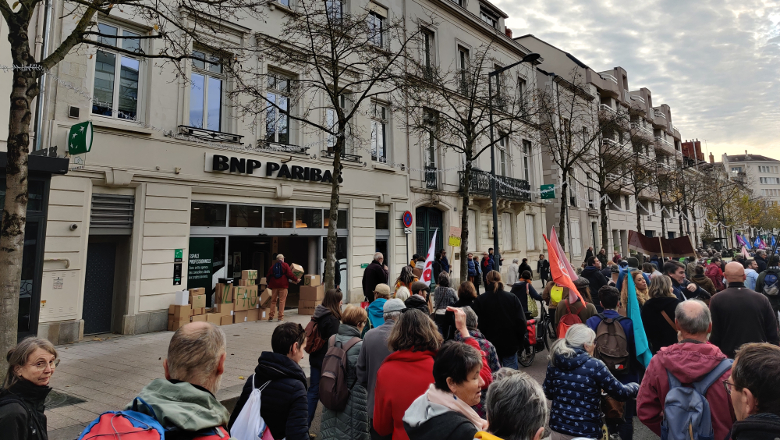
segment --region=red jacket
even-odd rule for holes
[[[270,267],[266,277],[268,288],[273,289],[287,289],[289,286],[288,279],[292,279],[298,282],[299,280],[293,273],[290,267],[287,263],[282,261],[282,277],[277,279],[273,274],[273,268],[276,263],[276,260],[273,265]]]
[[[482,351],[476,339],[472,337],[468,337],[463,342],[475,348],[481,353],[482,357],[482,367],[480,371],[480,376],[484,383],[482,389],[486,390],[492,382],[493,380],[492,372],[489,366],[486,353]]]
[[[647,369],[637,396],[637,415],[641,422],[660,436],[664,401],[669,389],[667,370],[673,374],[683,385],[698,381],[718,365],[726,357],[717,346],[707,343],[678,343],[661,349],[652,359]],[[715,439],[725,439],[729,434],[735,419],[733,408],[722,382],[730,377],[731,370],[729,370],[707,390],[706,397],[709,403]]]

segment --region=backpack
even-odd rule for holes
[[[272,269],[273,276],[277,279],[282,278],[283,274],[283,270],[281,261],[277,261],[274,265]]]
[[[558,325],[558,329],[557,333],[559,338],[564,338],[567,331],[570,327],[576,324],[582,324],[582,321],[578,314],[587,306],[584,305],[577,311],[573,314],[570,308],[570,303],[569,305],[568,300],[565,304],[567,309],[567,313],[561,318]]]
[[[253,390],[241,410],[234,422],[231,428],[230,436],[238,440],[273,440],[270,430],[261,415],[261,393],[271,381],[268,381],[259,388],[255,386],[255,375],[251,375]]]
[[[780,285],[777,273],[773,271],[767,271],[764,277],[762,291],[762,293],[768,296],[777,296],[780,291]]]
[[[629,355],[627,338],[623,326],[619,323],[626,317],[620,316],[614,319],[606,317],[603,313],[597,315],[601,320],[596,330],[596,335],[595,342],[596,346],[595,357],[603,361],[613,375],[618,376],[628,372]]]
[[[667,371],[669,386],[669,390],[664,400],[663,420],[661,426],[661,440],[713,440],[714,434],[711,417],[710,405],[705,396],[709,387],[715,383],[721,376],[731,368],[733,360],[725,359],[708,374],[690,387],[683,386],[671,373]]]
[[[161,440],[167,438],[186,438],[194,440],[220,440],[230,436],[224,427],[211,428],[197,432],[189,432],[172,429],[166,430],[155,417],[153,409],[138,396],[132,402],[132,410],[110,411],[102,414],[85,428],[77,438],[79,440],[113,440],[117,439],[126,440]],[[143,405],[149,414],[138,412],[139,403]]]
[[[346,406],[350,392],[346,382],[348,358],[347,360],[347,352],[356,344],[362,341],[357,337],[352,338],[344,345],[335,341],[336,335],[332,335],[329,341],[329,347],[322,364],[322,368],[319,385],[319,397],[324,406],[330,410],[338,412],[343,411]]]
[[[713,283],[716,291],[722,291],[725,287],[722,278],[723,278],[722,274],[719,274],[719,267],[715,264],[710,264],[707,268],[705,274]]]
[[[307,353],[311,354],[319,350],[324,346],[325,342],[322,338],[318,326],[318,322],[316,319],[312,318],[305,328],[305,332],[306,342],[304,349]]]
[[[27,438],[31,440],[41,438],[39,433],[45,431],[40,425],[37,417],[35,417],[25,402],[13,394],[8,393],[1,397],[0,398],[0,407],[8,404],[19,403],[28,415]]]

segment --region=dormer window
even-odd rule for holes
[[[494,29],[498,29],[498,19],[496,15],[491,11],[484,7],[480,7],[480,18]]]

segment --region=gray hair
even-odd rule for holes
[[[373,259],[376,261],[380,259],[383,259],[383,254],[380,252],[376,252],[374,255]]]
[[[516,258],[512,260],[513,263],[517,263],[520,261]]]
[[[711,316],[711,312],[705,303],[697,299],[691,299],[682,302],[677,305],[675,312],[675,319],[679,329],[686,333],[694,335],[703,334],[707,332],[712,321]],[[698,313],[691,310],[686,311],[686,304],[695,304],[699,306]]]
[[[222,329],[210,323],[192,323],[179,328],[174,334],[169,344],[167,357],[168,371],[171,378],[177,380],[198,384],[205,384],[208,378],[217,368],[221,354],[226,350],[226,336]]]
[[[468,330],[477,330],[478,326],[478,317],[470,306],[462,307],[466,315],[466,326]]]
[[[489,424],[488,432],[505,440],[532,440],[539,429],[545,426],[549,413],[544,392],[540,384],[528,374],[520,371],[493,382],[488,389],[485,407]]]
[[[396,292],[395,294],[395,298],[402,300],[400,301],[405,301],[410,297],[410,293],[408,288],[404,286],[400,286]]]
[[[45,339],[34,337],[29,337],[24,339],[8,351],[6,357],[8,364],[8,369],[4,381],[2,389],[7,390],[16,383],[20,379],[15,369],[23,367],[30,361],[29,358],[38,348],[43,349],[57,358],[58,354],[53,344],[49,341]]]
[[[565,357],[572,357],[576,354],[575,349],[585,349],[585,345],[593,345],[596,337],[595,332],[584,324],[573,324],[567,331],[564,338],[559,338],[552,346],[548,357],[551,365],[555,366],[555,359],[558,355]]]
[[[383,318],[385,321],[389,320],[396,321],[399,319],[401,312],[399,311],[392,311],[394,312],[389,312],[383,313]]]

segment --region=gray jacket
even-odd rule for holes
[[[519,280],[519,266],[517,263],[513,263],[508,266],[507,271],[507,285],[511,285],[515,283]]]
[[[368,418],[366,406],[367,394],[365,387],[357,380],[357,364],[363,343],[362,341],[354,345],[347,353],[347,385],[350,390],[348,401],[344,410],[340,412],[333,411],[326,408],[323,409],[321,427],[321,440],[340,440],[344,439],[369,440],[369,431]],[[354,337],[360,337],[360,333],[355,327],[341,323],[335,340],[343,345]]]
[[[378,371],[384,360],[391,352],[386,344],[395,322],[391,320],[385,320],[384,324],[367,332],[364,339],[357,364],[357,374],[358,382],[364,386],[367,390],[368,403],[367,404],[367,411],[369,419],[373,419],[374,399],[374,394]]]

